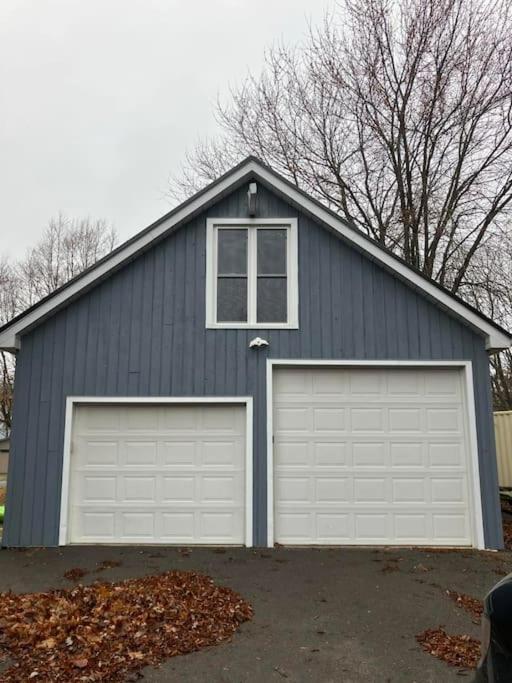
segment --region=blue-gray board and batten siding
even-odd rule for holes
[[[266,357],[308,359],[472,360],[476,400],[476,413],[485,539],[488,548],[502,545],[488,361],[483,338],[300,211],[258,183],[258,217],[298,217],[299,263],[299,330],[258,330],[257,334],[269,340],[269,349],[248,349],[255,330],[205,329],[205,295],[206,217],[247,217],[246,183],[168,236],[24,336],[17,361],[13,431],[3,545],[12,546],[58,545],[60,501],[66,396],[219,396],[250,395],[254,397],[254,543],[266,545],[267,518],[266,427]]]

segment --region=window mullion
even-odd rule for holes
[[[248,230],[248,322],[252,324],[256,323],[257,307],[257,229],[249,227]]]

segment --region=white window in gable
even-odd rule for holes
[[[256,219],[248,221],[230,220],[208,220],[207,229],[207,327],[256,328],[297,328],[297,230],[295,218],[277,221]]]

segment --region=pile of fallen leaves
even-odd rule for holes
[[[467,595],[459,593],[455,591],[447,590],[446,592],[447,596],[457,604],[461,608],[470,614],[474,623],[478,624],[480,623],[483,610],[483,603],[482,601]]]
[[[504,545],[506,550],[512,550],[512,522],[508,521],[504,521],[503,523],[504,541]]]
[[[157,664],[167,658],[223,642],[230,638],[239,625],[252,617],[252,607],[231,589],[217,586],[209,577],[193,572],[175,571],[116,583],[97,582],[87,586],[80,585],[72,589],[17,595],[10,593],[0,594],[0,651],[14,663],[0,674],[0,681],[64,681],[68,682],[121,681],[147,665]]]
[[[449,635],[440,627],[436,629],[428,629],[415,637],[417,641],[426,652],[452,666],[467,669],[475,669],[480,658],[480,642],[476,639],[468,635]]]

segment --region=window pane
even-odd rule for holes
[[[287,322],[287,282],[286,278],[276,277],[271,278],[259,277],[257,287],[257,322]]]
[[[286,260],[286,229],[259,229],[257,233],[257,253],[258,275],[287,275]]]
[[[247,278],[225,278],[219,277],[217,283],[217,322],[247,322]]]
[[[218,232],[218,275],[247,275],[247,229],[220,229]]]

